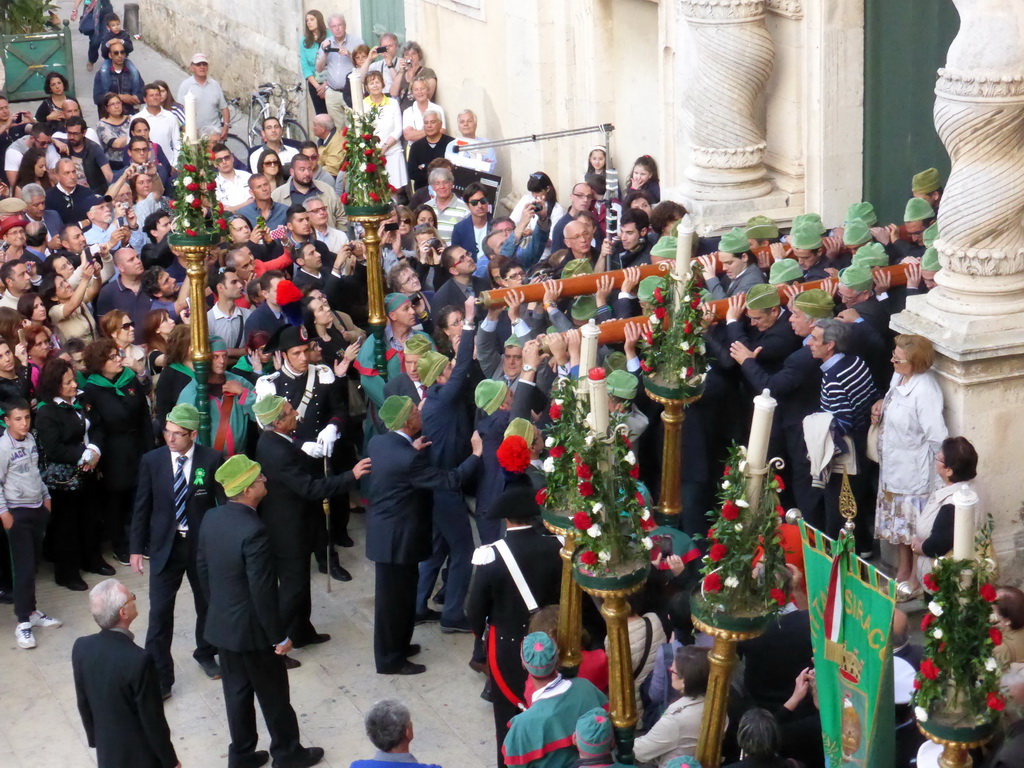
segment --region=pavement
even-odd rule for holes
[[[471,635],[443,635],[436,623],[418,627],[413,640],[424,648],[415,661],[427,665],[427,673],[410,677],[376,675],[372,659],[373,567],[365,558],[363,516],[354,514],[350,530],[356,547],[339,550],[342,564],[354,574],[351,583],[333,582],[331,595],[326,592],[325,577],[313,570],[313,622],[319,631],[332,634],[332,641],[292,652],[303,666],[290,672],[291,700],[298,717],[304,745],[325,748],[324,767],[347,768],[352,760],[371,757],[376,752],[365,736],[362,717],[379,698],[398,697],[410,707],[416,732],[411,749],[420,762],[463,768],[481,768],[494,765],[493,722],[490,705],[478,698],[485,679],[468,668],[473,642]],[[96,766],[95,752],[87,746],[76,703],[70,659],[75,638],[98,631],[88,610],[88,592],[72,592],[54,584],[51,564],[42,563],[37,578],[38,609],[65,622],[62,628],[36,629],[36,649],[19,650],[14,637],[16,622],[10,607],[0,606],[0,654],[0,688],[4,716],[0,720],[0,765],[4,768],[37,768],[42,765],[78,768]],[[195,615],[187,580],[178,593],[175,634],[172,648],[177,682],[164,707],[176,751],[183,768],[209,768],[226,765],[229,740],[220,681],[209,681],[192,658]],[[174,89],[186,75],[181,68],[139,40],[131,57],[146,79],[165,79]],[[138,575],[112,561],[119,577],[137,596],[140,615],[132,627],[139,645],[144,643],[148,617],[148,575]],[[87,38],[75,32],[74,42],[77,93],[91,95],[92,74],[86,71]],[[94,125],[97,113],[89,97],[81,100],[86,121]],[[259,749],[268,749],[269,739],[261,715]],[[63,0],[58,4],[62,17],[69,17],[71,2]],[[91,588],[102,578],[83,573]]]

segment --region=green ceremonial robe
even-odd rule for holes
[[[512,718],[502,751],[507,766],[527,766],[531,768],[570,768],[579,756],[571,741],[579,717],[596,707],[607,707],[608,698],[589,681],[581,678],[570,679],[561,679],[552,690],[553,695],[534,700],[528,709]]]

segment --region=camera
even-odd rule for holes
[[[373,52],[380,54],[386,52],[387,48],[387,46],[382,45],[375,48]]]
[[[434,239],[429,240],[427,244],[432,250],[440,252],[445,248],[441,240],[437,238],[432,238]]]
[[[137,163],[132,166],[135,173],[138,174],[144,173],[146,170],[146,165]]]
[[[411,66],[412,62],[411,59],[405,59],[404,62],[407,67],[410,66]]]
[[[324,49],[325,53],[332,53],[330,52],[338,53],[340,52],[340,48],[336,46],[330,44]]]
[[[101,251],[101,246],[97,244],[86,246],[86,248],[83,251],[83,255],[86,259],[90,260],[94,260],[100,255]]]
[[[117,224],[119,228],[128,228],[127,218],[123,216],[119,216],[117,219]]]

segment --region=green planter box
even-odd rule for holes
[[[958,742],[973,745],[983,743],[993,736],[998,721],[998,717],[978,725],[970,726],[956,726],[943,723],[940,714],[929,718],[926,722],[918,722],[918,728],[926,735],[945,741]]]
[[[167,236],[170,246],[212,246],[217,244],[222,241],[223,237],[219,235],[200,235],[192,236],[182,233],[172,233]]]
[[[75,97],[75,82],[69,21],[65,20],[61,31],[50,31],[30,34],[0,35],[0,43],[5,76],[4,91],[11,102],[39,100],[47,97],[44,88],[46,73],[53,71],[63,74],[69,81],[68,96]]]
[[[713,604],[709,604],[698,589],[691,597],[691,610],[693,617],[712,627],[729,632],[746,633],[754,632],[758,633],[763,632],[776,613],[775,612],[748,616],[738,616],[715,610]]]

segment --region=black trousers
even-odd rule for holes
[[[199,581],[194,548],[186,538],[175,534],[168,560],[160,574],[150,571],[150,604],[149,623],[145,645],[146,650],[154,660],[162,688],[170,688],[174,682],[174,669],[171,654],[171,647],[174,630],[174,610],[176,598],[184,576],[188,578],[193,594],[197,618],[195,626],[196,648],[192,656],[198,660],[212,659],[218,650],[203,637],[208,606]]]
[[[811,483],[810,466],[802,426],[798,423],[783,431],[785,446],[785,459],[791,474],[793,499],[807,522],[820,530],[824,530],[825,515],[824,510],[824,489],[813,487]]]
[[[294,642],[302,644],[316,632],[310,620],[312,607],[311,598],[310,560],[308,553],[303,557],[276,557],[275,561],[278,580],[278,589],[280,617],[286,628],[287,636]]]
[[[103,490],[105,501],[103,508],[103,527],[106,537],[109,541],[114,552],[123,554],[128,553],[129,545],[129,535],[134,505],[135,487],[127,489],[117,490]]]
[[[13,587],[14,609],[17,618],[20,623],[28,622],[31,614],[36,610],[35,589],[36,569],[41,558],[43,538],[46,530],[49,512],[44,506],[38,507],[13,507],[9,509],[14,521],[12,526],[7,532],[13,570]]]
[[[275,764],[287,764],[302,749],[296,715],[290,703],[289,683],[283,658],[269,649],[258,651],[238,652],[221,649],[220,654],[221,677],[231,742],[228,757],[228,768],[241,768],[250,764],[258,739],[255,717],[254,696],[258,699],[271,739],[269,750]]]
[[[52,512],[47,531],[48,551],[54,562],[54,575],[58,583],[69,581],[80,577],[80,570],[97,566],[101,557],[98,526],[93,501],[94,494],[89,492],[96,487],[91,485],[76,491],[51,490]]]
[[[326,104],[323,98],[319,96],[315,88],[307,80],[307,89],[316,115],[327,114]],[[255,168],[251,170],[255,173]]]
[[[377,673],[392,674],[407,662],[407,652],[412,639],[415,625],[416,599],[419,574],[418,564],[375,563],[374,652]]]

